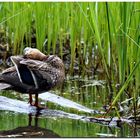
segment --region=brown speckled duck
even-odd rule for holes
[[[14,66],[7,69],[3,71],[0,75],[0,83],[5,83],[10,85],[12,89],[24,93],[28,93],[29,95],[29,102],[30,104],[35,106],[38,107],[38,94],[51,89],[62,84],[64,80],[65,76],[65,73],[63,61],[58,57],[54,55],[46,55],[39,51],[38,49],[28,47],[24,49],[23,54],[25,55],[21,56],[11,56],[11,59],[14,65]],[[32,104],[32,94],[35,94],[35,104]]]

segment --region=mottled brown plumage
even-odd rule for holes
[[[30,102],[32,105],[32,101],[31,94],[35,94],[36,96],[36,100],[35,104],[37,107],[38,103],[38,93],[49,90],[53,88],[62,84],[64,80],[65,76],[65,73],[63,61],[58,57],[54,55],[46,55],[39,51],[39,50],[31,48],[25,48],[24,51],[24,55],[22,56],[12,56],[11,59],[14,64],[14,66],[7,69],[2,72],[0,76],[0,82],[6,83],[10,85],[11,88],[20,92],[24,93],[28,93],[30,96]]]

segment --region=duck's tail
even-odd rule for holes
[[[0,75],[0,92],[1,90],[10,89],[12,86],[10,84],[4,83],[4,82],[1,72]]]
[[[0,92],[2,90],[11,89],[12,86],[8,84],[4,83],[0,83]]]

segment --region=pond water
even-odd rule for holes
[[[102,80],[98,81],[92,79],[94,78],[84,79],[77,77],[71,78],[70,76],[65,82],[62,89],[56,89],[49,92],[59,96],[59,99],[57,96],[52,99],[51,96],[48,101],[42,99],[45,97],[40,95],[40,103],[46,107],[43,112],[37,112],[31,111],[30,113],[28,102],[28,95],[24,95],[13,91],[1,91],[0,95],[0,99],[1,104],[0,109],[0,137],[140,137],[140,125],[135,124],[128,121],[124,121],[118,124],[114,121],[109,125],[111,121],[107,119],[100,120],[104,114],[100,113],[105,111],[103,107],[109,104],[109,94],[106,85],[105,81]],[[117,112],[113,112],[107,116],[110,118],[111,116],[115,117]],[[89,109],[98,111],[95,113],[89,113],[88,111]],[[9,98],[3,98],[3,96],[7,97]],[[60,97],[65,97],[61,99]],[[11,104],[9,103],[14,102]]]

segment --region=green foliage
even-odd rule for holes
[[[83,75],[86,73],[85,69],[90,69],[93,65],[95,68],[98,64],[105,73],[105,77],[104,78],[108,80],[109,85],[115,89],[115,85],[119,83],[122,87],[117,97],[113,103],[123,94],[124,88],[128,87],[128,83],[126,86],[126,80],[131,74],[131,78],[129,86],[136,90],[139,88],[140,76],[139,74],[140,68],[139,64],[134,72],[135,64],[139,62],[140,54],[140,40],[139,33],[140,35],[139,25],[140,21],[139,10],[140,3],[134,2],[84,2],[65,2],[61,3],[49,2],[19,2],[21,3],[13,2],[0,3],[0,28],[4,28],[10,39],[10,43],[13,47],[13,53],[16,54],[22,53],[23,48],[25,47],[24,43],[24,39],[29,40],[26,45],[31,46],[31,43],[33,31],[35,29],[36,47],[42,51],[49,54],[52,50],[53,54],[55,54],[57,50],[59,44],[59,54],[63,59],[64,52],[63,50],[66,45],[67,38],[70,42],[69,47],[64,49],[70,49],[70,72],[73,73],[74,69],[75,61],[78,53],[78,63]],[[136,98],[140,95],[136,94],[135,97]],[[130,96],[134,96],[132,93]],[[135,85],[132,83],[135,82]]]

